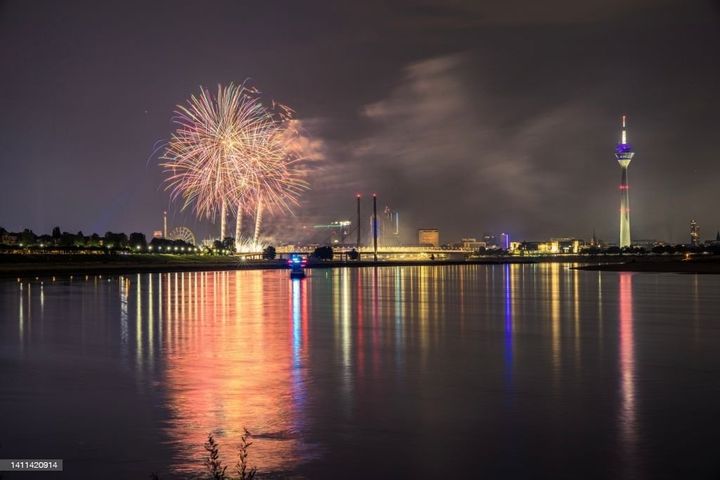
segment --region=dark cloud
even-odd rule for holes
[[[460,0],[448,0],[443,2],[433,1],[407,2],[402,6],[394,9],[400,22],[423,28],[457,29],[490,25],[520,25],[594,23],[601,22],[622,15],[635,14],[639,15],[646,10],[654,10],[678,2],[674,0],[588,0],[580,2],[572,0],[548,0],[541,2],[530,2],[526,0],[507,0],[500,2],[483,2]]]
[[[277,236],[292,236],[306,224],[354,215],[354,193],[379,193],[381,202],[399,210],[409,237],[418,226],[439,226],[445,240],[504,229],[523,239],[554,235],[589,235],[593,228],[609,240],[617,236],[618,169],[612,155],[619,115],[628,112],[637,155],[631,167],[634,236],[685,239],[688,221],[695,217],[708,235],[720,226],[717,214],[717,148],[720,23],[716,1],[649,0],[464,2],[451,0],[408,2],[214,2],[200,6],[195,2],[5,2],[0,5],[0,103],[4,111],[0,118],[0,225],[15,229],[25,226],[48,231],[55,223],[71,230],[152,230],[158,227],[163,209],[170,208],[172,223],[185,223],[207,236],[213,227],[177,211],[162,189],[162,173],[149,158],[155,144],[170,135],[172,109],[200,86],[251,78],[267,94],[295,108],[323,161],[314,163],[309,176],[313,187],[295,218],[274,219],[267,229]]]

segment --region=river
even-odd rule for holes
[[[4,478],[141,479],[156,471],[162,479],[189,478],[203,470],[203,444],[211,431],[220,445],[222,460],[233,466],[244,427],[253,434],[249,460],[263,478],[353,479],[382,478],[557,478],[610,479],[717,478],[720,410],[720,276],[575,271],[563,264],[487,265],[317,269],[302,280],[290,280],[286,271],[193,272],[0,280],[0,458],[63,458],[63,474],[6,473]]]

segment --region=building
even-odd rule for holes
[[[578,254],[584,245],[584,241],[577,239],[564,237],[566,238],[551,238],[549,243],[551,244],[553,249],[555,253],[565,253]]]
[[[511,242],[509,251],[514,254],[522,254],[526,253],[531,254],[579,254],[585,245],[585,241],[573,238],[564,237],[562,238],[552,238],[548,241],[543,242],[535,241]]]
[[[439,247],[440,243],[439,238],[439,229],[418,229],[418,241],[419,245],[424,246]]]
[[[500,248],[504,250],[509,250],[510,246],[510,238],[509,234],[505,233],[501,233],[500,236]]]
[[[399,237],[399,212],[392,210],[389,206],[385,206],[383,212],[378,215],[378,221],[377,225],[378,231],[378,244],[383,247],[392,246],[397,246],[400,244]],[[370,230],[372,233],[372,224]]]
[[[351,222],[348,220],[338,220],[330,222],[329,224],[323,224],[313,225],[314,229],[319,232],[322,237],[321,243],[340,244],[344,244],[346,239],[350,232]]]
[[[623,115],[622,120],[621,139],[620,143],[616,146],[615,153],[616,158],[621,167],[621,176],[620,191],[621,195],[620,214],[620,227],[619,246],[622,248],[631,246],[630,217],[629,189],[628,176],[628,167],[635,153],[627,140],[626,116]]]
[[[7,245],[15,245],[19,243],[20,236],[17,234],[7,232],[0,235],[0,244]]]
[[[633,241],[633,246],[636,247],[643,248],[649,251],[654,247],[658,245],[662,245],[664,243],[656,239],[641,239]]]
[[[691,245],[694,246],[698,246],[700,243],[699,236],[700,238],[700,228],[696,222],[695,220],[692,220],[690,224],[690,235]]]
[[[472,251],[476,251],[482,248],[486,248],[486,243],[482,241],[479,241],[475,238],[462,238],[461,241],[461,245],[460,245],[463,250]]]
[[[496,249],[509,250],[511,242],[509,234],[505,233],[493,234],[489,234],[485,233],[482,240],[485,243],[487,248],[492,249]]]

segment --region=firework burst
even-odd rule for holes
[[[225,87],[219,86],[215,96],[202,87],[198,96],[193,95],[185,105],[178,106],[173,121],[178,127],[171,137],[161,160],[167,174],[166,187],[171,193],[171,200],[182,200],[182,210],[191,206],[198,217],[214,220],[220,216],[221,238],[226,236],[225,221],[228,211],[236,215],[236,243],[241,244],[241,228],[243,214],[254,214],[256,222],[253,242],[257,244],[263,212],[273,213],[289,211],[298,204],[299,196],[308,186],[303,177],[301,162],[304,158],[301,150],[295,147],[301,137],[297,121],[292,119],[293,111],[287,107],[273,102],[271,108],[264,105],[257,90],[244,84],[238,85],[231,84]]]

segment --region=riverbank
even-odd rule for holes
[[[0,255],[0,278],[37,277],[79,275],[108,275],[192,271],[223,271],[257,269],[286,269],[285,259],[267,260],[245,259],[235,256],[216,256],[153,254],[131,255],[104,255],[70,254],[66,255]],[[424,260],[381,260],[377,262],[370,260],[352,261],[348,260],[316,261],[309,260],[308,268],[419,266],[512,264],[556,263],[575,264],[574,268],[582,270],[693,273],[720,273],[720,257],[700,257],[683,260],[675,256],[598,256],[564,255],[537,257],[489,256],[466,259]]]
[[[579,270],[596,271],[635,272],[660,273],[710,274],[720,274],[720,257],[715,256],[703,257],[692,257],[685,259],[680,259],[675,257],[671,257],[653,256],[655,257],[640,257],[617,263],[606,263],[586,264],[574,267]]]
[[[125,255],[121,254],[107,255],[67,254],[69,255],[0,255],[0,277],[17,277],[34,276],[120,274],[190,271],[231,270],[249,268],[284,268],[284,264],[277,262],[250,260],[240,260],[239,258],[223,256],[177,255],[164,254],[142,255]]]
[[[75,275],[101,275],[193,271],[218,271],[260,269],[284,269],[288,267],[285,259],[266,260],[245,259],[234,256],[167,255],[163,254],[145,255],[119,255],[0,255],[0,277],[12,277]],[[322,268],[384,266],[427,266],[477,264],[532,263],[533,260],[508,257],[489,257],[469,260],[460,259],[444,260],[420,260],[346,261],[342,260],[326,261],[309,261],[307,268]]]

